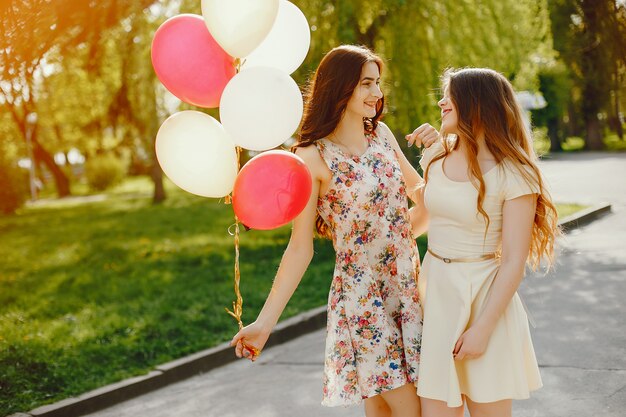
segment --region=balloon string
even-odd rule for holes
[[[234,288],[236,297],[236,301],[232,303],[233,309],[232,311],[225,307],[226,312],[233,317],[237,321],[239,330],[243,328],[242,318],[243,306],[243,299],[240,290],[240,278],[239,255],[239,237],[240,233],[239,224],[239,220],[236,214],[234,214],[235,223],[228,228],[229,234],[234,235],[235,255],[234,278]],[[243,348],[250,352],[252,358],[258,357],[261,351],[254,346],[246,344],[244,340],[242,339]],[[237,171],[238,173],[241,167],[240,157],[241,159],[242,148],[237,146],[236,148],[237,166]],[[232,204],[232,195],[228,195],[225,202],[227,204]],[[237,58],[236,63],[237,73],[240,69],[240,60]],[[230,231],[234,226],[234,233]]]
[[[231,311],[225,308],[226,312],[236,319],[240,330],[244,327],[241,319],[243,307],[243,300],[240,291],[240,278],[239,255],[239,221],[237,216],[235,213],[235,223],[229,229],[229,233],[234,235],[235,254],[234,277],[234,286],[236,298],[236,301],[233,301],[233,310]],[[240,161],[241,149],[240,147],[236,147],[238,172],[240,168]],[[234,234],[230,231],[234,225]]]
[[[233,63],[234,66],[237,74],[241,71],[242,64],[243,65],[244,65],[246,61],[244,58],[243,62],[240,58],[236,58]]]
[[[239,223],[237,218],[235,215],[234,234],[235,249],[234,286],[236,298],[236,301],[233,301],[233,310],[231,311],[227,308],[225,308],[226,312],[236,319],[240,330],[244,327],[241,319],[243,306],[243,300],[240,291],[240,279],[239,256]]]

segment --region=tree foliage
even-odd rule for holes
[[[547,103],[546,107],[532,111],[534,124],[547,127],[550,141],[550,152],[558,152],[562,150],[561,144],[566,138],[565,127],[563,121],[563,115],[567,113],[570,96],[571,86],[570,72],[561,61],[554,61],[544,66],[539,73],[539,88],[543,95]]]
[[[150,61],[150,45],[155,30],[166,18],[178,13],[200,13],[200,2],[196,0],[181,0],[170,2],[147,0],[128,2],[109,0],[83,2],[78,0],[17,0],[0,8],[0,17],[6,29],[0,39],[0,65],[2,73],[0,103],[12,117],[2,119],[0,130],[10,132],[8,139],[19,144],[21,155],[25,156],[26,116],[35,111],[39,116],[33,139],[41,151],[37,163],[45,163],[50,171],[56,171],[52,154],[76,148],[88,157],[106,152],[130,153],[132,172],[151,172],[156,184],[155,199],[163,199],[159,169],[153,153],[153,141],[159,126],[171,110],[171,97],[156,80]],[[312,30],[311,48],[306,60],[293,77],[303,87],[325,52],[342,43],[364,44],[371,47],[386,59],[387,65],[383,73],[385,92],[389,103],[387,121],[397,134],[407,133],[423,122],[436,123],[439,113],[436,106],[440,75],[446,67],[487,66],[503,72],[519,88],[538,88],[537,72],[543,57],[551,54],[551,38],[546,0],[474,0],[426,2],[398,0],[292,0],[306,15]],[[57,187],[61,196],[70,192],[63,171],[57,168]]]
[[[533,88],[538,86],[536,75],[540,55],[549,54],[551,41],[547,6],[545,0],[512,0],[415,2],[403,0],[360,0],[340,1],[318,0],[293,0],[306,14],[312,29],[312,45],[306,62],[295,75],[301,83],[307,78],[326,51],[341,43],[354,43],[366,45],[373,48],[386,59],[387,67],[383,75],[389,106],[388,122],[398,134],[407,133],[423,122],[436,122],[439,112],[437,107],[439,80],[444,69],[449,67],[486,66],[502,72],[519,88]]]

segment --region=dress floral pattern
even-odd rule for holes
[[[336,145],[324,138],[315,143],[333,175],[329,189],[318,201],[318,212],[331,229],[336,256],[336,264],[329,296],[326,349],[322,404],[327,406],[350,405],[359,403],[364,399],[417,380],[421,343],[422,313],[417,291],[416,276],[419,260],[416,243],[411,235],[406,192],[398,160],[393,149],[382,135],[379,127],[376,132],[367,135],[369,146],[362,156],[348,156]]]

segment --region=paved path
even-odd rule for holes
[[[591,203],[608,202],[614,204],[614,212],[591,224],[568,235],[560,242],[561,254],[556,272],[546,277],[532,275],[526,280],[521,290],[537,322],[533,335],[545,388],[536,392],[530,400],[514,402],[514,416],[521,417],[621,417],[626,415],[626,256],[626,154],[575,154],[542,162],[541,166],[558,201]],[[90,415],[90,417],[167,417],[174,416],[197,417],[237,417],[241,416],[272,417],[294,416],[305,417],[343,416],[354,417],[363,415],[361,407],[331,409],[320,407],[324,331],[317,331],[266,351],[258,362],[239,361]]]
[[[600,202],[608,202],[620,209],[626,209],[626,153],[567,153],[569,154],[558,155],[548,160],[541,161],[540,166],[546,177],[548,182],[552,189],[555,200],[562,202],[579,202],[593,204]]]

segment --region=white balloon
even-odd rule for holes
[[[241,72],[231,79],[224,90],[220,103],[220,116],[223,126],[238,146],[251,150],[260,151],[275,148],[288,140],[298,127],[303,113],[303,102],[302,95],[295,81],[286,73],[275,68],[267,67],[255,67]]]
[[[250,54],[264,39],[270,31],[278,13],[279,0],[202,0],[201,5],[202,13],[207,27],[213,37],[224,50],[233,57],[244,57]]]
[[[164,172],[177,186],[191,193],[206,197],[220,198],[228,194],[232,191],[237,174],[237,156],[234,143],[219,122],[212,117],[197,111],[182,111],[171,116],[160,126],[156,139],[156,154],[160,165]]]
[[[303,62],[308,52],[311,38],[310,29],[306,17],[298,7],[286,0],[281,0],[276,20],[270,32],[265,39],[250,55],[246,57],[243,69],[259,66],[269,66],[278,68],[289,74],[293,73]]]

